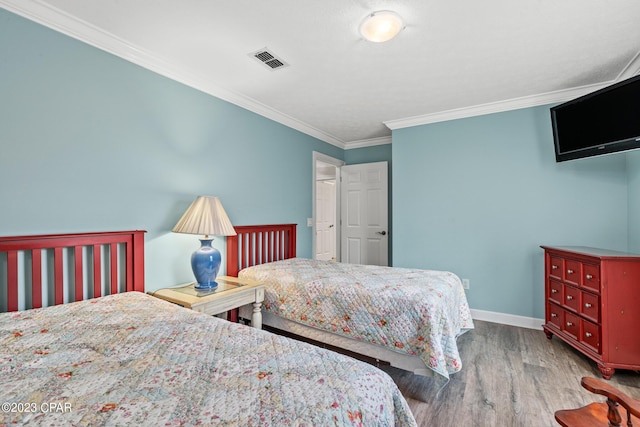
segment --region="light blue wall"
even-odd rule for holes
[[[305,219],[311,217],[312,155],[313,150],[342,159],[343,150],[161,76],[0,9],[0,235],[146,229],[146,283],[149,290],[193,280],[189,265],[189,254],[199,246],[196,236],[172,234],[170,230],[196,196],[202,194],[219,196],[232,222],[238,225],[262,223],[290,222],[299,224],[298,250],[301,256],[311,256],[311,235]],[[224,239],[217,239],[214,244],[224,252]]]
[[[629,211],[629,252],[640,253],[640,149],[627,153],[627,159],[628,179],[629,185],[628,189]]]
[[[392,147],[390,143],[368,147],[345,150],[344,158],[345,164],[358,164],[385,161],[389,162],[389,166],[391,167],[392,155]]]
[[[305,219],[311,216],[311,157],[314,150],[353,164],[394,159],[391,171],[394,265],[449,269],[472,281],[468,297],[473,308],[542,318],[542,244],[581,244],[624,250],[640,250],[640,152],[621,155],[556,164],[553,157],[548,109],[541,107],[394,131],[393,144],[345,151],[156,74],[0,9],[0,235],[139,229],[147,229],[147,289],[154,289],[192,280],[187,257],[199,245],[195,236],[173,234],[169,231],[197,194],[219,195],[232,221],[237,224],[292,222],[299,223],[298,254],[310,257],[311,235]],[[214,244],[224,251],[224,242],[218,239]]]
[[[562,163],[555,163],[548,107],[537,107],[398,130],[393,132],[393,189],[394,265],[450,270],[470,280],[469,303],[475,309],[539,318],[544,317],[543,252],[539,245],[580,245],[627,250],[627,183],[625,153]]]

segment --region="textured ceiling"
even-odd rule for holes
[[[174,79],[268,117],[343,148],[349,148],[389,142],[390,129],[479,114],[567,100],[640,72],[640,0],[460,0],[456,1],[234,0],[0,0],[0,6]],[[385,9],[395,10],[405,19],[406,27],[395,40],[380,44],[364,41],[358,33],[358,25],[369,12]],[[289,65],[278,70],[268,69],[248,54],[266,47]]]

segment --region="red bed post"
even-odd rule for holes
[[[227,236],[227,260],[226,275],[234,277],[237,277],[239,271],[238,266],[238,240],[240,236],[238,234],[235,236]],[[235,226],[236,233],[239,233],[238,228],[242,227]]]
[[[144,231],[140,232],[134,232],[133,234],[132,251],[131,249],[132,257],[132,277],[133,281],[132,285],[132,289],[126,289],[129,290],[143,292],[145,291],[144,287],[145,279],[144,275],[145,270],[144,263]]]
[[[294,224],[292,229],[288,231],[287,236],[289,237],[284,239],[287,243],[287,247],[285,249],[284,259],[287,259],[295,257],[297,252],[296,241],[296,228]]]

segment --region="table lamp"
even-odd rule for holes
[[[221,262],[221,253],[211,245],[213,239],[208,235],[221,236],[228,236],[237,235],[222,205],[217,197],[207,196],[199,196],[189,207],[175,226],[172,231],[178,233],[205,235],[200,239],[201,247],[192,254],[191,259],[192,270],[196,278],[195,290],[214,290],[218,285],[215,281]]]

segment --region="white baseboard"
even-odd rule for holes
[[[544,319],[533,318],[516,315],[480,310],[470,309],[473,320],[478,320],[526,328],[542,330],[542,326],[544,323]]]

